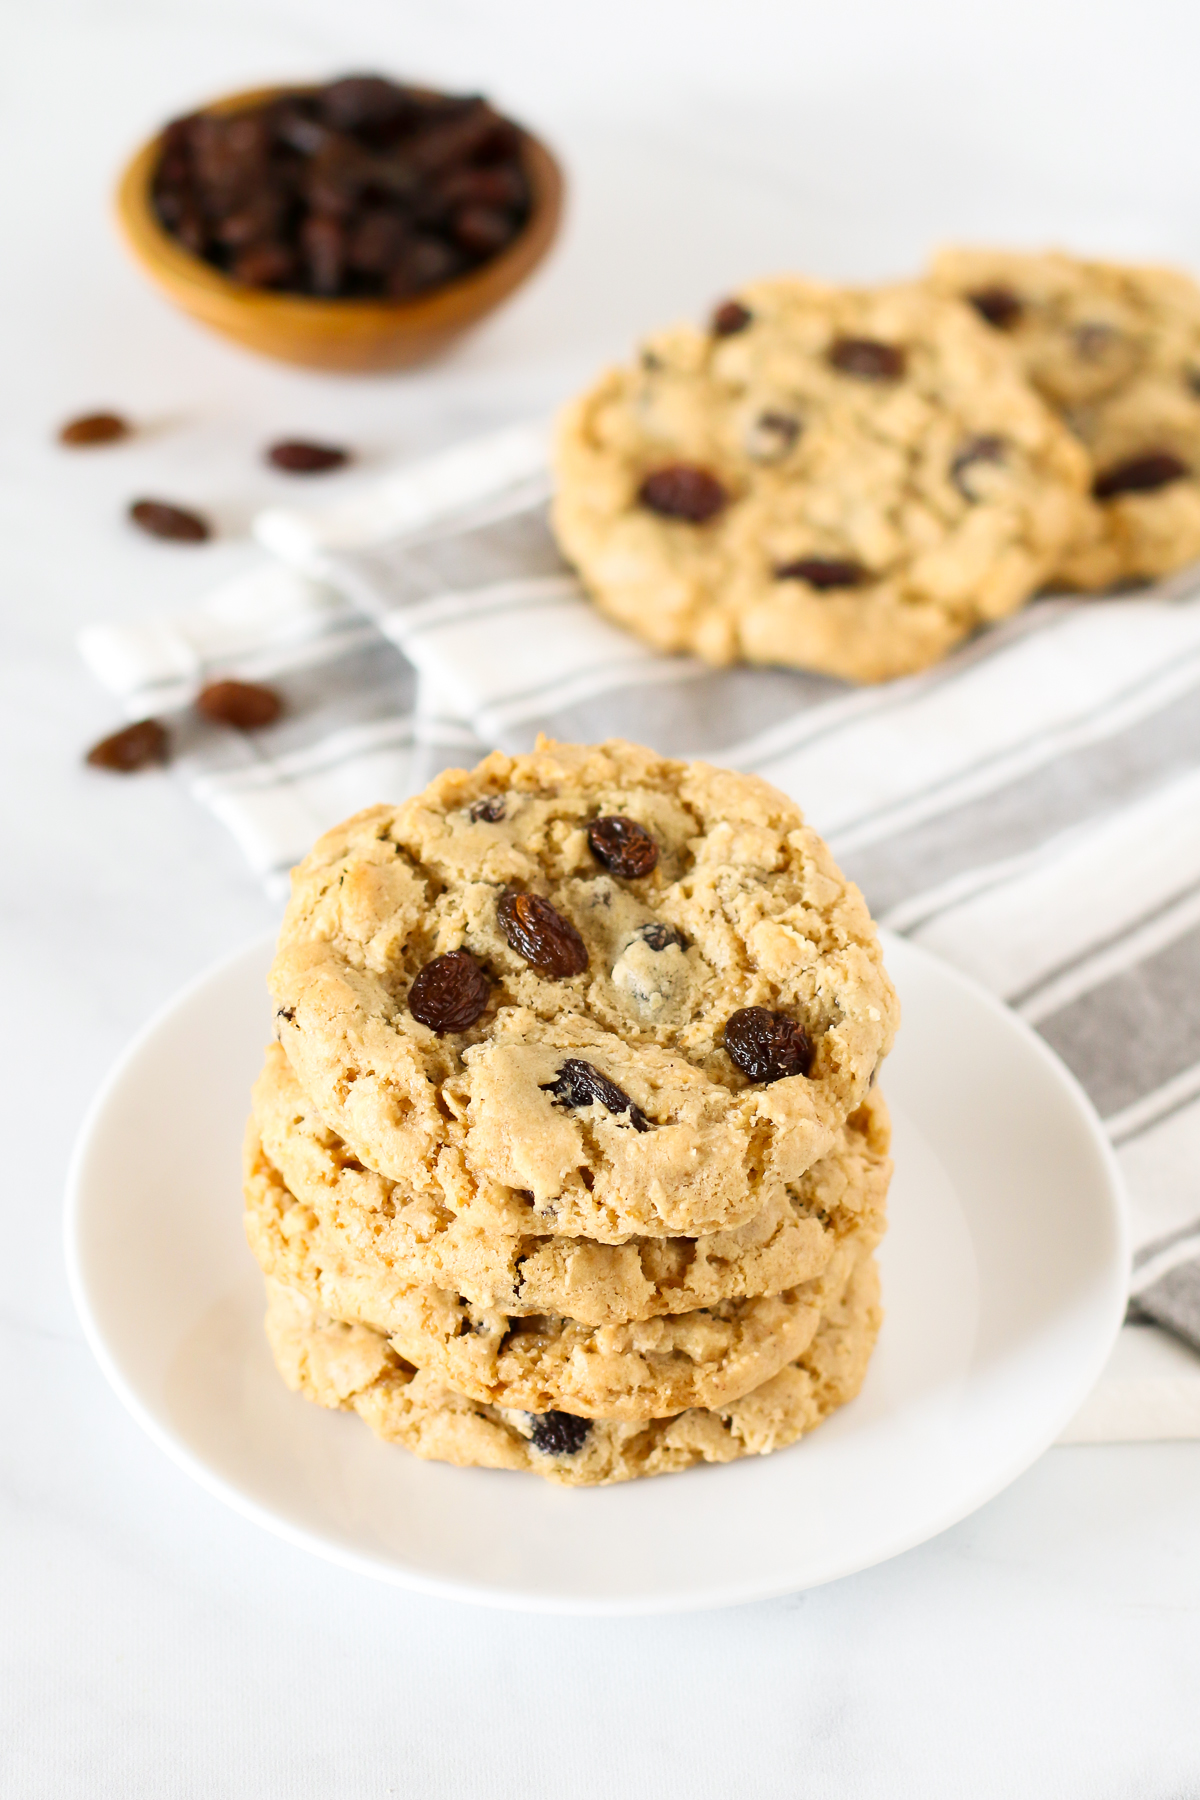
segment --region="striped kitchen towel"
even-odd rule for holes
[[[1137,1260],[1130,1321],[1111,1376],[1074,1428],[1074,1437],[1200,1435],[1200,1365],[1180,1341],[1200,1350],[1200,579],[1194,571],[1135,598],[1042,600],[918,676],[868,689],[778,669],[713,670],[689,658],[660,656],[607,621],[585,599],[548,533],[546,432],[518,427],[364,486],[356,498],[324,511],[264,514],[256,534],[275,560],[184,616],[134,627],[94,626],[80,643],[87,662],[134,716],[173,714],[177,767],[195,795],[233,831],[255,870],[275,890],[318,833],[360,806],[416,790],[439,768],[472,762],[489,747],[526,750],[540,733],[577,742],[617,735],[758,772],[796,797],[881,920],[976,976],[1036,1026],[1078,1076],[1106,1123],[1132,1194]],[[200,684],[218,674],[271,679],[289,703],[278,725],[246,737],[205,724],[186,705]]]

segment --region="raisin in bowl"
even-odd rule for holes
[[[245,347],[286,362],[332,371],[381,371],[415,364],[436,354],[513,292],[543,258],[557,233],[564,184],[555,158],[532,134],[475,98],[461,100],[374,77],[354,77],[326,85],[262,89],[227,96],[166,127],[135,154],[121,178],[115,204],[123,238],[144,272],[182,311]],[[386,89],[403,99],[391,121],[382,105]]]

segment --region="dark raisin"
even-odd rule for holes
[[[468,816],[474,822],[483,822],[496,823],[505,817],[505,802],[502,796],[490,796],[473,803],[468,810]]]
[[[278,1008],[275,1017],[281,1018],[290,1023],[294,1021],[295,1016],[295,1012],[293,1008]]]
[[[465,266],[461,252],[438,239],[425,236],[411,239],[401,257],[391,271],[386,282],[387,292],[394,297],[401,298],[420,292],[449,280]]]
[[[88,447],[108,444],[129,437],[132,429],[128,422],[118,414],[107,412],[100,412],[76,417],[62,426],[58,434],[59,442],[67,447]]]
[[[1006,286],[995,284],[965,295],[968,302],[987,323],[998,329],[1008,329],[1020,319],[1024,310],[1023,302],[1015,292]]]
[[[408,997],[409,1009],[415,1019],[439,1034],[466,1031],[486,1010],[490,993],[490,982],[472,956],[461,949],[438,956],[423,966],[411,984]]]
[[[316,96],[322,118],[331,126],[340,131],[355,131],[377,126],[389,122],[406,110],[407,100],[404,92],[391,82],[381,77],[362,75],[341,78],[326,85]]]
[[[536,1449],[547,1456],[573,1456],[582,1448],[591,1430],[591,1420],[559,1411],[551,1411],[540,1415],[533,1414],[527,1415],[530,1425],[530,1440]]]
[[[1093,483],[1092,493],[1097,500],[1106,500],[1125,493],[1154,491],[1190,474],[1189,466],[1170,452],[1149,452],[1109,467],[1098,474]]]
[[[656,952],[661,952],[673,945],[682,949],[686,948],[686,940],[676,929],[660,921],[652,921],[638,929],[637,936]]]
[[[330,134],[308,164],[303,177],[304,197],[310,210],[301,227],[302,243],[311,228],[320,227],[313,240],[315,255],[334,245],[334,232],[325,227],[336,227],[339,247],[336,254],[344,259],[348,252],[348,235],[351,220],[368,179],[369,165],[360,146],[348,138]]]
[[[610,872],[622,879],[639,879],[651,873],[658,861],[658,846],[648,830],[633,820],[617,814],[595,819],[588,827],[588,841],[592,854]]]
[[[511,151],[511,128],[481,98],[475,97],[461,104],[453,114],[431,124],[412,145],[409,153],[414,164],[426,175],[443,172],[452,165],[493,159],[488,153]]]
[[[299,265],[294,251],[280,243],[252,244],[236,255],[230,266],[230,273],[235,280],[256,287],[276,287],[292,280]]]
[[[724,1027],[724,1048],[737,1067],[752,1081],[770,1083],[782,1078],[807,1074],[811,1066],[813,1051],[810,1039],[805,1029],[786,1013],[758,1006],[736,1010]]]
[[[169,741],[167,731],[157,719],[149,718],[134,723],[96,743],[87,753],[86,761],[91,766],[121,773],[135,772],[152,764],[162,764],[168,759]]]
[[[232,726],[241,730],[255,730],[272,724],[282,712],[282,701],[274,690],[266,686],[230,680],[223,680],[206,685],[196,697],[196,707],[211,721]]]
[[[810,557],[795,560],[776,568],[776,578],[801,580],[820,591],[856,587],[871,579],[870,571],[853,559]]]
[[[270,446],[266,453],[266,459],[278,469],[291,473],[305,474],[326,472],[342,467],[349,461],[349,453],[342,448],[303,440],[283,440]]]
[[[900,347],[867,338],[843,337],[836,339],[828,353],[829,362],[841,372],[863,379],[879,381],[892,381],[903,377],[906,365],[905,351]]]
[[[454,206],[471,203],[508,209],[521,206],[527,202],[529,189],[520,171],[510,164],[488,167],[464,167],[450,171],[438,179],[436,186],[437,201],[443,206]]]
[[[326,213],[312,213],[305,221],[300,232],[301,246],[305,257],[309,287],[314,294],[324,296],[336,295],[342,285],[348,249],[345,228],[339,219]]]
[[[950,477],[955,487],[969,500],[974,500],[978,497],[972,492],[967,476],[971,467],[977,463],[1000,464],[1005,461],[1006,447],[1005,440],[997,435],[985,434],[968,439],[956,454],[951,464]]]
[[[497,910],[499,921],[506,940],[537,972],[553,979],[565,979],[583,972],[588,966],[588,954],[582,938],[574,925],[560,914],[549,901],[531,893],[507,892],[498,901]]]
[[[348,258],[350,267],[357,272],[369,275],[378,275],[392,268],[402,257],[411,234],[409,221],[394,210],[381,206],[368,209],[353,227],[348,244]]]
[[[129,508],[129,517],[141,530],[160,539],[192,543],[206,541],[211,535],[211,528],[205,519],[198,514],[163,501],[144,499],[132,503]]]
[[[697,524],[705,522],[719,513],[728,502],[728,496],[721,482],[707,470],[693,465],[678,463],[663,467],[646,476],[638,491],[638,499],[642,505],[661,516]]]
[[[621,1088],[588,1062],[578,1058],[568,1058],[561,1065],[554,1082],[542,1085],[542,1090],[553,1094],[558,1104],[564,1107],[584,1107],[598,1101],[613,1115],[625,1114],[638,1132],[650,1130],[650,1122],[642,1111]]]
[[[280,222],[280,198],[276,192],[268,188],[233,212],[226,215],[216,224],[215,233],[221,244],[233,250],[245,250],[252,246],[272,241]]]
[[[513,237],[514,225],[510,214],[493,206],[470,204],[455,209],[450,221],[450,234],[458,245],[472,255],[483,257],[493,255]]]
[[[715,309],[711,323],[711,329],[714,336],[723,337],[739,333],[751,323],[753,315],[741,302],[732,299],[724,302]]]

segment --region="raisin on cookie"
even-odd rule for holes
[[[527,1201],[531,1231],[620,1243],[632,1236],[693,1236],[745,1225],[832,1148],[891,1043],[898,1011],[865,903],[792,802],[760,780],[613,742],[593,748],[545,743],[526,756],[490,755],[473,772],[449,771],[400,807],[373,807],[324,836],[296,871],[271,978],[279,1043],[322,1119],[365,1167],[399,1184],[409,1199],[450,1210]],[[747,1073],[741,1013],[755,1008],[792,1022],[749,1034],[764,1052]]]
[[[652,337],[635,367],[612,370],[563,414],[558,435],[553,522],[558,541],[599,606],[662,651],[691,650],[716,665],[741,660],[815,670],[857,681],[878,681],[926,667],[977,627],[1018,610],[1058,567],[1064,549],[1085,531],[1090,510],[1088,461],[1071,435],[1025,380],[1006,340],[966,309],[919,283],[861,292],[782,278],[750,285],[718,311],[707,331],[684,325]]]
[[[934,261],[929,279],[943,294],[964,298],[1019,359],[1030,381],[1068,426],[1089,455],[1093,508],[1086,528],[1060,558],[1053,575],[1061,585],[1092,590],[1163,575],[1200,558],[1200,286],[1179,270],[1089,262],[1057,252],[1034,254],[958,248],[943,250]]]

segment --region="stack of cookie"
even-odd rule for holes
[[[490,756],[472,772],[450,771],[402,807],[375,807],[325,836],[298,869],[271,979],[278,1035],[255,1089],[246,1160],[247,1235],[269,1283],[268,1335],[284,1380],[320,1404],[353,1408],[376,1432],[428,1458],[537,1472],[564,1483],[602,1483],[770,1450],[791,1442],[859,1389],[880,1321],[875,1261],[890,1171],[887,1112],[872,1082],[895,1028],[897,1008],[866,907],[792,803],[760,781],[614,742],[593,749],[544,744],[528,757]]]
[[[719,307],[705,329],[684,325],[649,338],[635,366],[611,370],[563,415],[557,451],[556,537],[598,605],[659,649],[691,651],[718,665],[735,661],[790,665],[864,682],[886,679],[931,665],[973,630],[1013,613],[1044,587],[1096,590],[1159,576],[1200,557],[1200,287],[1179,272],[989,251],[945,251],[923,281],[869,290],[838,289],[792,277],[752,284]]]

